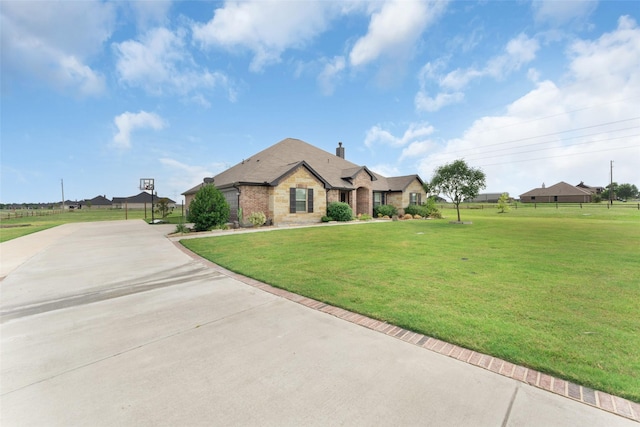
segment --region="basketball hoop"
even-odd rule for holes
[[[140,190],[145,191],[151,191],[153,194],[154,188],[154,179],[151,179],[147,178],[145,179],[140,179]]]

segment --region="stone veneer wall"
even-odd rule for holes
[[[322,216],[326,215],[326,207],[327,193],[323,184],[304,167],[301,166],[291,174],[280,182],[279,186],[270,188],[269,207],[273,214],[273,219],[274,225],[289,224],[314,223],[321,221]],[[312,213],[289,213],[289,207],[290,187],[299,188],[313,189],[314,195],[313,201],[314,208]]]

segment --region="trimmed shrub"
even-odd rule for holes
[[[347,203],[339,202],[331,202],[327,207],[327,216],[332,218],[337,221],[351,221],[353,217],[352,209]]]
[[[333,221],[333,218],[330,217],[325,215],[321,219],[322,222],[328,222]]]
[[[372,217],[370,215],[366,214],[362,214],[357,218],[361,221],[367,221],[372,219]]]
[[[213,229],[223,227],[229,219],[230,212],[230,208],[223,195],[214,185],[205,185],[198,191],[189,206],[189,213],[187,219],[188,222],[193,222],[195,231],[205,231]]]
[[[395,206],[391,205],[379,205],[374,208],[374,216],[377,217],[382,217],[386,216],[391,217],[398,214],[397,210]]]
[[[256,227],[261,226],[266,223],[266,217],[264,213],[262,212],[252,212],[248,218],[248,220],[252,225]]]
[[[407,213],[405,213],[402,217],[403,220],[409,220],[413,219],[413,216],[411,214]]]
[[[405,214],[410,214],[413,216],[418,215],[424,218],[430,217],[433,212],[438,212],[434,198],[429,198],[425,204],[419,205],[410,205],[404,209]]]

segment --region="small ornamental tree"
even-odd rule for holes
[[[160,198],[156,203],[156,213],[158,213],[162,218],[166,218],[169,212],[169,200],[166,198]]]
[[[509,211],[510,209],[508,202],[509,197],[508,193],[502,193],[499,199],[497,205],[498,210],[499,208],[499,213],[504,213]]]
[[[206,231],[217,227],[221,227],[228,221],[230,214],[230,208],[222,193],[213,185],[204,185],[196,194],[189,206],[189,211],[187,221],[194,223],[194,227],[196,231]]]
[[[441,193],[449,197],[456,207],[458,222],[460,222],[460,215],[459,204],[466,198],[473,198],[477,196],[480,190],[486,187],[485,181],[486,177],[482,170],[469,167],[464,160],[457,160],[452,163],[441,166],[437,168],[431,181],[431,187],[436,189]]]

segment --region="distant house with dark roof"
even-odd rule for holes
[[[483,194],[478,194],[476,197],[464,200],[465,202],[474,203],[497,203],[502,195],[504,193],[481,193]]]
[[[335,155],[297,139],[287,138],[219,174],[184,192],[186,207],[190,204],[198,190],[205,185],[215,185],[224,195],[231,209],[231,221],[244,221],[252,212],[262,212],[275,224],[319,222],[326,213],[327,205],[332,202],[344,202],[349,204],[355,214],[373,214],[374,207],[385,204],[393,205],[400,210],[411,204],[422,204],[426,199],[423,182],[417,174],[397,177],[385,177],[345,159],[345,150],[340,142]],[[242,218],[238,218],[238,210],[242,208]]]
[[[520,202],[525,203],[591,203],[592,192],[583,188],[579,188],[562,181],[549,187],[542,186],[544,187],[534,189],[520,195]]]
[[[82,207],[87,207],[101,209],[112,209],[112,201],[106,198],[106,196],[99,195],[91,199],[87,199],[82,202]]]
[[[585,184],[581,181],[576,187],[584,189],[589,191],[593,194],[600,194],[604,192],[605,188],[600,186],[589,186]]]
[[[112,205],[114,209],[121,209],[126,207],[128,209],[138,209],[151,208],[152,201],[152,197],[150,193],[144,191],[136,195],[128,197],[114,197],[113,200]],[[167,197],[169,208],[175,208],[175,204],[176,202],[168,198]],[[160,196],[154,195],[153,199],[153,203],[157,204],[158,200],[164,197]]]

